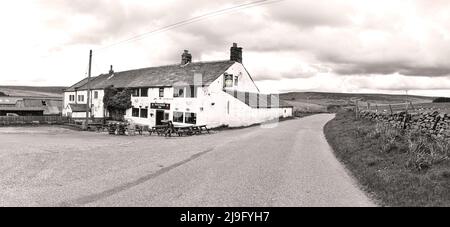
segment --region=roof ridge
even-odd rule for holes
[[[192,73],[197,71],[203,73],[202,81],[205,85],[213,82],[231,66],[236,62],[228,60],[217,60],[215,61],[199,61],[190,63],[185,65],[177,64],[155,66],[124,71],[114,72],[114,76],[112,76],[108,73],[99,75],[91,78],[91,89],[101,89],[107,86],[113,85],[117,87],[131,87],[154,86],[167,86],[179,81],[184,82],[188,82],[185,80],[192,80]],[[81,80],[83,81],[71,86],[71,87],[65,91],[73,91],[75,87],[78,90],[86,90],[86,80]]]
[[[116,72],[113,73],[116,74],[135,71],[148,69],[157,68],[168,67],[179,66],[181,67],[194,64],[198,64],[213,63],[218,63],[229,62],[233,62],[230,60],[217,60],[213,61],[202,61],[192,62],[185,65],[179,64],[170,64],[166,65],[154,66],[140,68],[127,70]],[[103,73],[99,75],[99,76],[104,75],[108,75],[110,74],[104,73]],[[97,77],[99,77],[98,76],[94,76]]]

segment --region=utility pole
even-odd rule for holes
[[[89,115],[91,109],[90,102],[90,84],[91,72],[92,54],[92,50],[90,50],[89,57],[89,67],[88,72],[87,89],[87,95],[86,112],[86,119],[84,127],[84,130],[86,130],[88,129]]]

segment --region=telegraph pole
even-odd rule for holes
[[[90,50],[89,57],[89,67],[88,72],[87,89],[87,95],[86,112],[86,117],[84,129],[86,130],[88,129],[89,115],[91,107],[90,104],[90,84],[91,72],[92,54],[92,50]]]

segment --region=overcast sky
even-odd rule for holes
[[[9,1],[0,8],[0,26],[2,30],[0,38],[0,60],[2,67],[1,85],[58,85],[69,86],[86,76],[89,48],[94,50],[93,75],[107,72],[111,63],[116,71],[168,64],[178,63],[183,50],[188,49],[192,52],[194,61],[203,61],[228,59],[230,47],[234,41],[244,48],[243,62],[263,92],[303,91],[366,92],[403,93],[408,89],[413,94],[450,96],[450,2],[446,0],[351,1],[301,0],[287,0],[226,13],[167,31],[143,37],[136,41],[119,44],[105,49],[101,48],[146,32],[200,15],[249,2],[244,0],[168,0],[164,1],[112,0],[31,0],[27,1]]]

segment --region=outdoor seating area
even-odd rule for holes
[[[139,125],[128,122],[111,122],[105,125],[99,124],[90,124],[88,128],[94,129],[98,132],[107,131],[111,135],[135,136],[138,135],[147,135],[149,136],[154,135],[167,137],[178,136],[180,137],[185,136],[189,136],[205,134],[210,134],[210,129],[205,125],[175,125],[170,121],[165,121],[160,125],[152,127]]]

